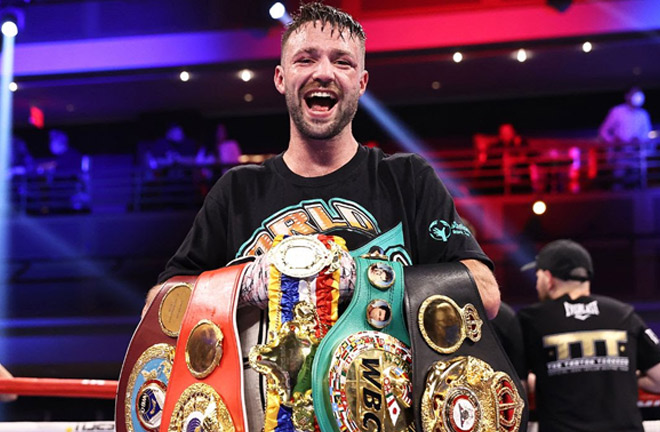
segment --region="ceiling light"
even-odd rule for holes
[[[463,59],[463,57],[462,53],[458,52],[455,52],[452,57],[454,62],[456,63],[460,63]]]
[[[541,200],[537,200],[539,201],[534,202],[532,207],[532,211],[537,215],[541,215],[545,213],[547,209],[547,206],[545,202]]]
[[[248,69],[244,69],[239,72],[239,76],[241,80],[245,82],[249,82],[254,76],[254,72]]]
[[[10,20],[8,20],[3,22],[1,27],[1,31],[3,35],[10,38],[15,37],[18,33],[18,27],[16,23]]]
[[[10,82],[8,86],[8,87],[11,92],[16,92],[18,88],[18,86],[16,82]]]
[[[280,2],[276,2],[271,7],[270,6],[269,13],[272,19],[278,20],[282,18],[286,12],[286,9],[284,5]]]
[[[244,96],[244,101],[247,102],[252,102],[253,100],[254,99],[252,94],[248,93],[247,92]]]
[[[593,45],[588,41],[587,41],[583,43],[582,48],[583,52],[588,53],[592,51],[593,47]]]
[[[441,83],[438,81],[433,81],[431,85],[431,87],[435,90],[437,90],[441,88]]]
[[[521,48],[521,49],[518,50],[516,54],[516,59],[520,62],[524,62],[528,59],[528,55],[526,51],[526,50]]]
[[[190,73],[186,71],[182,71],[179,75],[180,80],[184,82],[186,82],[190,80]]]

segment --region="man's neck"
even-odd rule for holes
[[[296,174],[305,177],[318,177],[329,174],[337,170],[349,162],[355,155],[358,148],[358,144],[349,129],[342,133],[328,140],[313,140],[301,137],[297,133],[292,135],[288,148],[284,154],[284,161],[289,169]]]
[[[555,299],[559,298],[567,294],[573,300],[574,300],[580,297],[589,296],[590,294],[590,282],[581,282],[569,281],[571,282],[566,282],[557,286],[553,292],[552,298]]]

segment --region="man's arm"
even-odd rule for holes
[[[610,144],[614,142],[616,138],[613,131],[614,123],[616,122],[615,117],[614,110],[612,109],[608,112],[607,116],[599,128],[598,134],[600,139],[606,143]]]
[[[660,393],[660,363],[647,370],[645,375],[639,377],[638,382],[639,387],[648,392],[655,393]]]
[[[500,305],[500,293],[498,285],[492,272],[486,265],[479,261],[474,259],[460,260],[468,268],[474,279],[478,289],[485,309],[489,319],[493,318],[497,315]]]

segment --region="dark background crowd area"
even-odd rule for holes
[[[621,91],[550,96],[533,96],[503,99],[446,101],[430,105],[402,105],[389,108],[416,136],[433,144],[432,150],[472,147],[472,137],[474,133],[496,134],[499,124],[512,123],[521,135],[567,138],[596,138],[598,128],[612,106],[621,103],[626,87],[622,86]],[[136,154],[138,143],[152,141],[162,137],[168,125],[175,122],[181,124],[188,138],[212,150],[216,124],[221,123],[226,125],[229,137],[238,141],[245,154],[278,153],[284,149],[288,140],[289,116],[283,111],[244,116],[226,116],[215,118],[188,111],[178,112],[146,113],[139,118],[122,122],[106,123],[48,125],[44,128],[24,127],[15,130],[15,134],[25,140],[32,155],[38,157],[48,157],[48,130],[52,128],[62,129],[68,133],[71,146],[86,154]],[[380,125],[361,108],[354,123],[355,136],[363,143],[375,141],[387,152],[403,151],[401,147],[389,137]],[[645,88],[647,108],[655,125],[660,121],[660,89]]]

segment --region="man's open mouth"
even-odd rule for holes
[[[331,110],[337,102],[337,98],[334,94],[322,91],[314,91],[307,94],[304,99],[308,107],[313,111],[317,111],[326,112]]]

